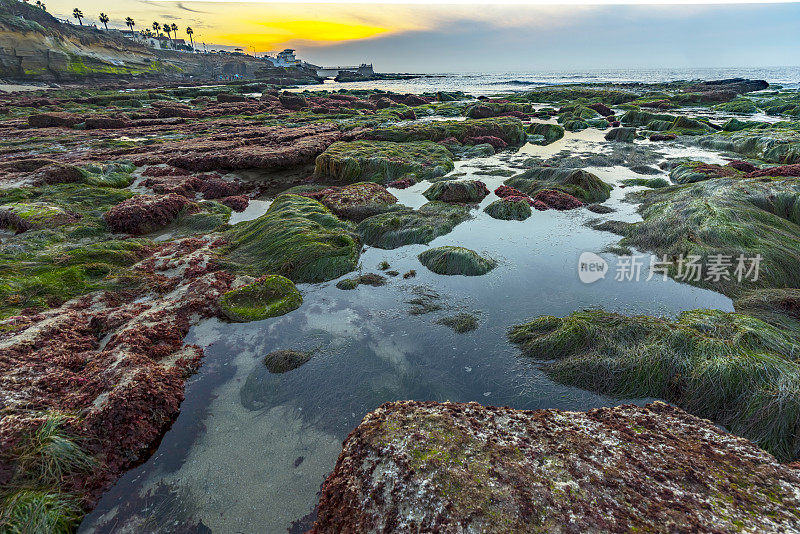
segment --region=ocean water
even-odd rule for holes
[[[556,383],[506,339],[507,328],[541,315],[563,316],[580,309],[596,307],[627,314],[673,316],[685,310],[707,307],[732,311],[731,299],[717,293],[658,277],[648,281],[616,281],[617,256],[602,251],[619,240],[618,236],[589,228],[586,223],[598,217],[627,221],[639,220],[635,205],[624,201],[625,193],[638,189],[619,187],[626,178],[643,177],[624,167],[586,167],[615,187],[607,204],[616,211],[602,216],[586,210],[536,212],[526,221],[493,220],[482,209],[496,198],[492,193],[472,211],[473,217],[429,245],[461,245],[498,260],[498,267],[481,277],[441,276],[427,270],[416,257],[427,245],[411,245],[388,251],[368,246],[360,258],[363,272],[374,272],[383,260],[400,273],[416,270],[415,278],[391,277],[384,287],[361,286],[348,292],[335,288],[336,280],[320,284],[300,284],[304,305],[284,316],[245,324],[234,324],[212,319],[193,327],[186,342],[204,346],[206,356],[200,370],[188,383],[180,415],[149,461],[125,474],[81,525],[81,533],[181,532],[186,523],[200,522],[212,532],[303,532],[295,522],[314,510],[319,490],[341,451],[341,442],[369,411],[390,400],[468,401],[526,409],[549,408],[580,410],[648,399],[618,399]],[[457,162],[453,176],[483,180],[492,191],[506,179],[496,172],[517,169],[528,156],[549,157],[561,151],[596,154],[612,150],[600,130],[586,129],[545,147],[528,144],[517,151]],[[263,356],[279,348],[315,352],[310,362],[285,374],[272,374],[264,367]],[[723,161],[718,153],[694,147],[636,141],[642,150],[655,150],[657,160],[687,156],[714,164]],[[578,257],[585,251],[599,253],[611,264],[609,277],[589,285],[578,280]],[[461,335],[436,321],[459,312],[473,313],[480,323],[478,329]],[[423,182],[404,190],[391,190],[402,204],[416,208],[427,202],[422,194],[430,184]],[[258,217],[271,200],[265,198],[241,219]],[[430,312],[419,314],[413,301],[428,303]]]
[[[734,78],[764,79],[770,83],[792,88],[800,88],[800,67],[754,67],[750,68],[614,69],[578,71],[510,72],[502,73],[452,73],[428,74],[409,80],[383,80],[340,83],[329,79],[321,86],[302,87],[296,90],[380,89],[397,92],[419,94],[428,92],[460,90],[476,96],[529,90],[538,86],[571,83],[653,83],[683,80],[710,80]]]

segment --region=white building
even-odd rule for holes
[[[285,49],[277,54],[276,56],[267,56],[266,58],[276,67],[298,67],[301,65],[301,61],[295,57],[295,49]]]

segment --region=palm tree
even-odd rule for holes
[[[76,8],[74,8],[73,13],[73,17],[79,20],[79,24],[82,25],[82,20],[81,20],[84,16],[84,15],[80,9]]]
[[[44,11],[46,11],[46,7],[44,3],[40,0],[37,0],[35,4],[38,7]]]
[[[172,39],[173,41],[173,48],[175,48],[175,40],[177,37],[178,26],[174,23],[172,23],[171,26],[172,31],[173,35]]]
[[[193,33],[193,29],[191,27],[187,27],[186,30],[187,35],[189,36],[192,49],[194,49],[193,43],[193,39],[192,37]]]
[[[169,23],[165,23],[164,25],[163,23],[162,29],[167,35],[167,37],[171,39],[171,26]]]
[[[109,20],[109,18],[106,14],[101,12],[99,16],[99,20],[104,26],[106,30],[107,32],[108,30],[107,23]]]
[[[126,25],[130,28],[132,38],[134,37],[134,33],[133,28],[135,24],[134,20],[130,17],[126,17],[125,21]]]
[[[152,28],[156,31],[156,37],[159,37],[160,35],[160,24],[157,22],[155,20],[152,24]]]

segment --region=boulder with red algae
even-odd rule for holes
[[[535,202],[540,202],[549,208],[555,209],[560,211],[569,210],[582,207],[585,204],[572,195],[557,190],[549,189],[538,191],[533,198]]]
[[[746,178],[752,178],[768,176],[779,177],[800,177],[800,164],[791,164],[789,165],[777,166],[758,170],[754,170],[746,175]]]
[[[242,189],[240,181],[229,181],[225,180],[216,173],[208,173],[197,177],[200,181],[197,189],[203,194],[203,198],[208,199],[215,199],[239,195]]]
[[[174,220],[185,206],[191,203],[186,197],[177,194],[171,193],[166,195],[138,195],[122,202],[111,208],[104,216],[106,222],[113,231],[139,235],[149,233],[161,229]]]
[[[40,113],[38,114],[33,114],[28,116],[28,125],[33,128],[65,127],[70,128],[84,121],[82,116],[70,113]]]
[[[749,173],[758,170],[757,166],[749,162],[741,160],[731,160],[726,165],[735,169],[742,172]]]
[[[244,195],[236,195],[234,196],[230,196],[219,199],[219,202],[226,206],[230,207],[233,211],[238,212],[242,212],[248,207],[249,203],[249,198]]]
[[[601,115],[605,117],[609,116],[614,115],[613,110],[604,104],[599,102],[598,103],[590,104],[585,107],[593,110],[597,112]]]
[[[308,107],[308,103],[305,97],[297,94],[285,92],[278,98],[282,106],[290,110],[300,110]]]
[[[577,412],[554,410],[525,411],[467,403],[400,401],[385,404],[368,415],[346,440],[334,470],[323,485],[313,533],[368,532],[586,532],[603,533],[630,532],[800,532],[800,491],[800,471],[780,463],[748,441],[728,434],[711,423],[659,401],[642,407],[631,405]]]
[[[405,189],[412,186],[416,184],[416,181],[412,178],[405,178],[397,180],[388,183],[387,188]]]
[[[246,102],[251,99],[243,95],[227,93],[219,93],[216,97],[218,103],[233,103]]]
[[[176,117],[185,118],[198,118],[202,116],[202,113],[196,110],[191,109],[187,107],[173,106],[166,106],[159,108],[157,116],[159,118],[172,118]]]
[[[118,129],[127,128],[131,125],[131,121],[126,118],[106,116],[99,115],[86,118],[84,122],[86,129]]]
[[[494,136],[480,136],[476,137],[465,137],[463,141],[465,145],[471,145],[488,144],[492,146],[495,150],[499,150],[507,147],[508,146],[506,142],[499,138]]]

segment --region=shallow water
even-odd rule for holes
[[[578,256],[585,251],[600,252],[620,239],[615,235],[590,229],[585,223],[596,218],[637,221],[636,206],[623,200],[626,193],[639,188],[615,187],[607,204],[618,211],[601,216],[587,210],[535,212],[527,221],[495,221],[481,210],[497,197],[492,193],[471,213],[475,216],[429,245],[463,245],[500,262],[487,275],[472,277],[435,275],[420,264],[416,256],[429,246],[412,245],[389,251],[368,247],[361,257],[362,272],[374,272],[383,260],[400,273],[416,270],[415,278],[391,277],[385,287],[362,286],[350,291],[338,290],[334,282],[300,285],[305,304],[286,316],[241,325],[208,320],[191,329],[187,342],[204,346],[207,354],[200,372],[189,381],[181,414],[150,460],[125,475],[81,526],[82,532],[168,532],[183,520],[200,521],[214,532],[283,532],[315,507],[321,484],[336,462],[342,441],[367,413],[386,401],[406,399],[468,401],[526,409],[547,408],[582,410],[624,401],[557,384],[506,340],[507,328],[540,315],[564,315],[589,306],[630,314],[672,315],[694,308],[732,309],[731,300],[719,294],[657,277],[647,282],[647,262],[640,282],[615,280],[617,256],[601,253],[611,266],[608,277],[587,286],[577,276]],[[492,191],[507,178],[485,174],[505,168],[517,172],[525,159],[534,156],[546,158],[563,151],[595,153],[611,150],[599,130],[584,130],[545,147],[527,145],[518,152],[457,162],[453,174],[483,180]],[[269,374],[261,360],[276,349],[314,350],[314,357],[302,367],[283,374]],[[717,153],[672,144],[655,146],[646,142],[636,142],[669,158],[684,154],[709,162],[722,161]],[[475,313],[480,323],[477,330],[460,335],[434,321],[459,312]],[[641,175],[619,166],[586,168],[611,184]],[[404,190],[392,190],[401,203],[417,208],[426,202],[422,193],[430,184],[421,183]],[[255,203],[236,219],[243,220],[266,208],[267,200]]]

